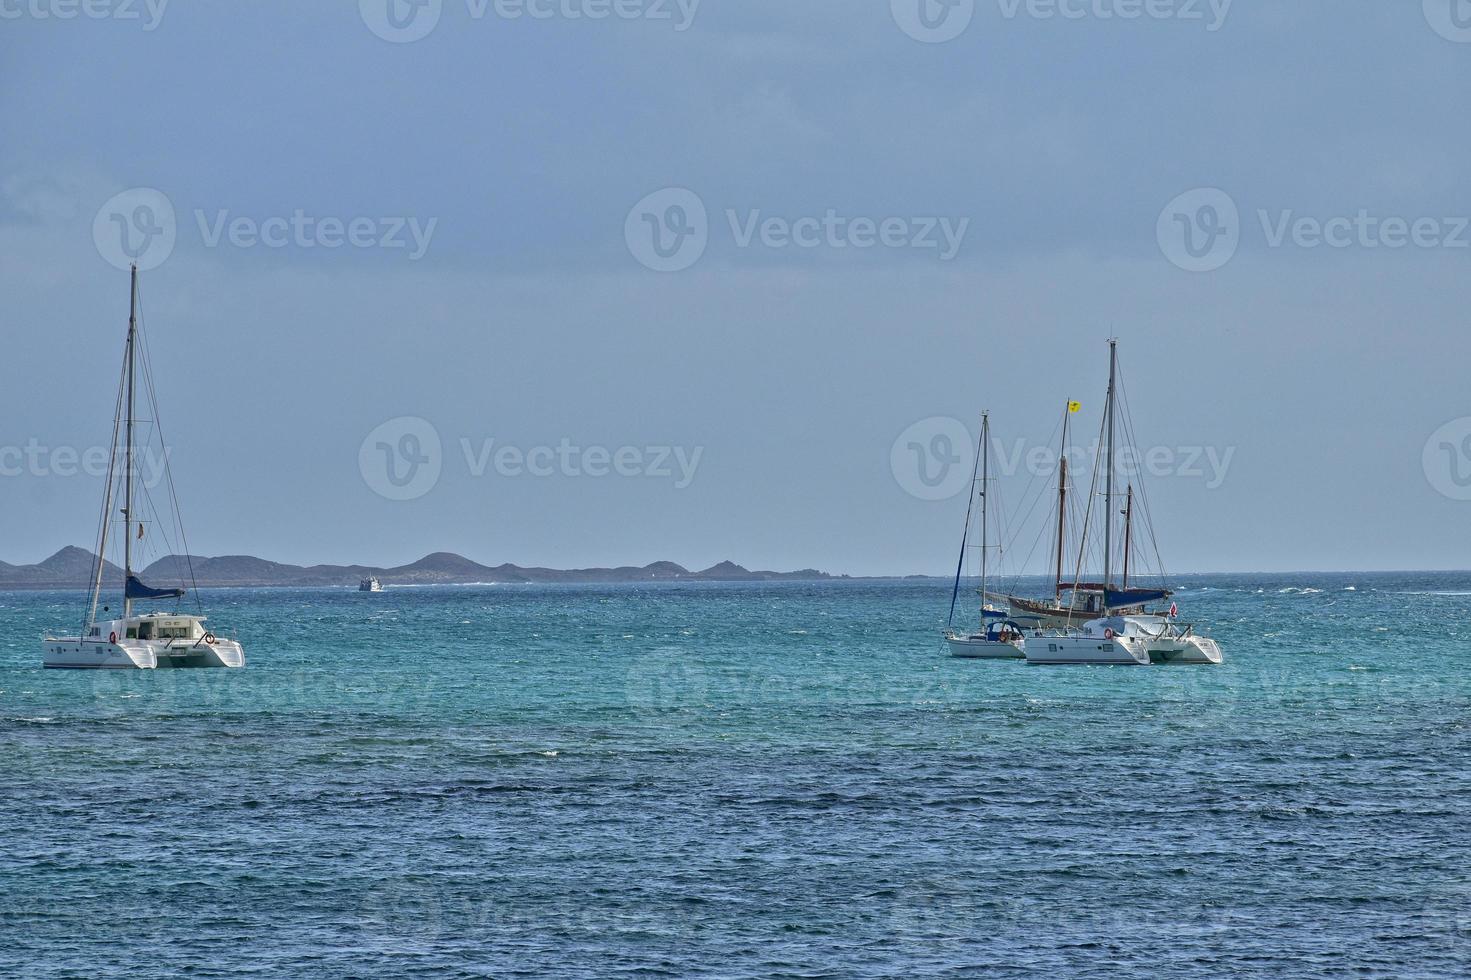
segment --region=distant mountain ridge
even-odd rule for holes
[[[503,564],[491,567],[453,553],[438,551],[408,565],[389,568],[360,565],[327,565],[301,566],[279,563],[251,556],[186,557],[174,554],[158,560],[139,573],[144,581],[161,587],[189,581],[191,562],[194,582],[201,587],[355,586],[369,575],[388,585],[582,583],[594,584],[651,581],[711,581],[740,582],[826,580],[835,576],[813,569],[784,572],[751,570],[727,560],[702,571],[694,571],[665,560],[641,567],[591,568],[564,570]],[[41,563],[15,566],[0,561],[0,589],[91,588],[96,556],[85,549],[68,546]],[[104,583],[108,588],[121,587],[122,569],[108,561],[104,569]]]

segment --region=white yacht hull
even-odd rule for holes
[[[121,640],[117,642],[71,638],[48,638],[44,641],[43,666],[48,669],[145,669],[168,668],[241,668],[245,665],[243,650],[237,641],[218,639],[214,644],[139,640]]]
[[[1025,655],[1023,649],[1024,641],[1018,641],[1014,644],[997,640],[990,640],[980,636],[947,635],[946,639],[951,657],[965,659],[1023,659]]]
[[[1207,637],[1189,636],[1156,640],[1149,643],[1149,654],[1152,662],[1159,664],[1222,664],[1223,654],[1216,640]]]
[[[1028,664],[1053,665],[1100,665],[1145,666],[1151,663],[1147,644],[1143,639],[1120,637],[1108,638],[1088,636],[1044,636],[1033,636],[1026,643],[1025,656]]]

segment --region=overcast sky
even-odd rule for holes
[[[1098,431],[1109,335],[1117,335],[1161,553],[1171,570],[1467,568],[1471,559],[1471,263],[1470,3],[1460,1],[960,0],[683,0],[212,2],[96,0],[73,18],[66,0],[0,0],[0,331],[0,560],[25,563],[91,540],[104,482],[68,461],[107,442],[127,311],[127,261],[137,257],[162,418],[194,552],[387,565],[450,549],[482,561],[562,566],[681,561],[878,574],[952,569],[979,412],[992,411],[1006,504],[1023,512],[1042,477],[1017,451],[1046,445],[1069,397],[1083,445]]]

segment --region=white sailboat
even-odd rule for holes
[[[979,482],[971,498],[972,505],[979,499],[981,532],[980,559],[980,622],[978,632],[965,632],[954,628],[955,608],[965,561],[971,514],[968,507],[965,533],[963,537],[945,638],[952,657],[968,659],[1023,659],[1025,643],[1021,631],[1001,610],[990,607],[987,602],[988,559],[991,546],[989,540],[989,477],[990,431],[989,413],[983,413],[977,462]]]
[[[113,448],[104,500],[95,570],[86,620],[80,636],[46,637],[43,642],[43,667],[59,669],[142,669],[184,667],[244,667],[244,652],[238,641],[218,637],[204,626],[206,616],[172,612],[134,613],[134,603],[184,598],[185,588],[148,588],[133,570],[134,529],[142,539],[143,521],[137,511],[137,467],[135,457],[136,396],[138,377],[139,332],[138,325],[138,272],[135,264],[130,277],[130,309],[123,378],[118,395],[112,439]],[[104,575],[115,490],[121,488],[124,590],[122,615],[98,620],[97,616]],[[123,472],[115,474],[120,427],[123,431]],[[145,370],[144,380],[153,395],[149,372]]]
[[[1105,414],[1105,441],[1102,448],[1105,483],[1103,521],[1103,582],[1096,587],[1104,614],[1076,628],[1042,631],[1029,638],[1024,651],[1029,664],[1095,664],[1148,665],[1152,663],[1220,664],[1224,657],[1216,640],[1195,634],[1193,626],[1183,626],[1175,622],[1175,605],[1167,615],[1143,615],[1143,604],[1168,598],[1171,593],[1165,589],[1129,589],[1128,581],[1133,519],[1133,487],[1128,487],[1125,518],[1123,580],[1118,590],[1113,587],[1113,529],[1114,521],[1117,390],[1117,341],[1110,339],[1110,372]],[[1142,610],[1138,614],[1122,615],[1121,609]],[[1073,590],[1074,601],[1080,592]]]

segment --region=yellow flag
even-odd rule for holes
[[[1070,414],[1079,412],[1082,406],[1080,402],[1074,401],[1070,401],[1068,404],[1068,411]]]

